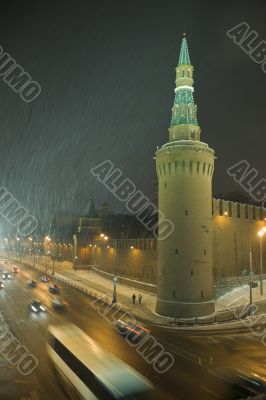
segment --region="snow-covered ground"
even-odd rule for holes
[[[216,300],[215,305],[216,311],[221,311],[227,309],[233,308],[249,304],[250,298],[250,289],[249,285],[245,284],[235,288],[226,293],[220,297]],[[264,280],[263,285],[263,290],[264,294],[262,296],[260,293],[260,283],[258,283],[258,287],[252,289],[252,296],[253,302],[259,302],[265,300],[266,302],[266,280]]]

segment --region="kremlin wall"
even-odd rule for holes
[[[214,278],[218,280],[223,278],[247,275],[249,272],[249,258],[250,240],[252,249],[254,274],[259,272],[259,239],[257,232],[264,226],[266,226],[266,210],[256,206],[243,204],[217,199],[213,199],[213,261]],[[156,239],[141,239],[117,239],[117,252],[116,263],[117,275],[157,285],[157,243]],[[99,226],[98,232],[98,236],[90,242],[86,241],[81,245],[78,237],[76,251],[80,263],[86,265],[92,265],[101,270],[110,273],[114,273],[115,251],[115,242],[111,240],[106,241],[101,238],[99,234],[101,230]],[[264,258],[266,261],[266,246],[264,246]]]

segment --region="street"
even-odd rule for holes
[[[69,307],[65,312],[59,313],[52,310],[51,301],[53,295],[48,292],[48,283],[40,282],[40,273],[24,266],[18,274],[12,274],[12,280],[3,282],[5,286],[0,293],[0,304],[7,325],[16,338],[39,360],[38,368],[28,376],[22,376],[2,355],[0,360],[1,372],[0,399],[7,400],[39,398],[37,399],[68,399],[67,395],[60,387],[46,355],[46,334],[48,324],[62,324],[70,321],[78,326],[99,343],[102,347],[111,352],[148,378],[154,384],[154,389],[151,394],[151,399],[177,399],[184,400],[226,399],[228,388],[218,379],[207,371],[219,367],[230,367],[247,368],[259,374],[265,374],[265,348],[258,337],[251,333],[236,334],[233,332],[225,335],[217,334],[189,334],[179,333],[169,328],[147,325],[153,335],[165,349],[174,356],[175,362],[168,372],[162,374],[158,373],[114,329],[91,305],[92,299],[77,290],[61,283],[61,296],[67,299]],[[29,303],[32,298],[39,298],[47,309],[47,313],[35,314],[29,311]],[[35,279],[37,283],[37,288],[27,288],[28,279]]]

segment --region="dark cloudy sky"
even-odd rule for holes
[[[262,40],[266,40],[266,0],[240,1],[229,0],[159,1],[144,0],[82,1],[26,1],[5,2],[0,11],[0,44],[42,87],[42,94],[32,103],[24,103],[0,77],[0,163],[2,184],[38,217],[52,215],[59,210],[82,213],[91,194],[99,202],[105,199],[115,208],[116,202],[90,174],[89,169],[108,158],[148,196],[152,198],[154,166],[153,156],[157,146],[167,142],[174,92],[175,72],[184,25],[187,35],[191,59],[195,69],[195,100],[198,106],[198,117],[202,132],[202,139],[215,149],[217,157],[213,192],[225,192],[238,188],[226,174],[226,168],[244,158],[265,177],[265,150],[266,118],[265,107],[266,73],[225,35],[228,29],[244,20],[258,33]]]

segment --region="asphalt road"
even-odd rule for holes
[[[38,360],[38,368],[27,376],[21,375],[4,357],[0,355],[0,400],[30,400],[54,399],[59,400],[68,398],[66,394],[61,388],[46,355],[46,336],[48,323],[59,324],[67,322],[72,322],[81,328],[101,345],[144,375],[153,383],[154,389],[150,395],[150,399],[202,400],[238,398],[232,396],[228,385],[221,379],[209,372],[222,368],[231,367],[251,370],[256,373],[265,375],[266,354],[265,347],[261,342],[260,337],[252,332],[241,334],[230,333],[225,335],[217,334],[198,335],[182,334],[166,328],[154,326],[147,326],[152,334],[165,349],[173,355],[175,361],[172,367],[165,374],[160,374],[131,346],[114,329],[91,305],[93,299],[84,295],[77,290],[61,284],[61,296],[66,298],[70,306],[64,313],[55,312],[50,305],[53,295],[48,292],[48,283],[40,283],[40,274],[25,266],[19,273],[12,275],[12,280],[4,282],[5,287],[0,292],[0,308],[2,312],[7,326],[13,334]],[[33,297],[41,300],[47,309],[46,313],[36,315],[29,311],[29,302]],[[27,289],[27,279],[37,279],[38,285],[33,289]]]

